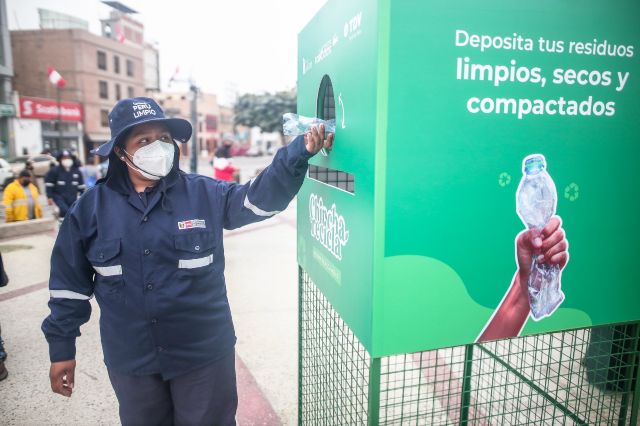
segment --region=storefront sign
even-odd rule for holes
[[[0,117],[11,117],[15,116],[15,109],[14,105],[10,104],[0,104]]]
[[[56,120],[60,117],[64,121],[82,121],[82,108],[81,104],[72,102],[60,102],[60,113],[58,109],[58,103],[54,100],[40,98],[24,97],[20,97],[19,101],[20,107],[20,117],[26,119]]]

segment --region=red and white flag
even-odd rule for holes
[[[59,88],[63,88],[66,84],[66,82],[62,76],[55,69],[50,66],[48,66],[48,76],[49,80],[51,83]]]
[[[121,43],[124,43],[125,41],[125,36],[122,30],[122,29],[121,25],[117,25],[115,28],[115,32],[117,41]]]
[[[169,80],[168,84],[170,87],[172,83],[177,79],[179,72],[179,66],[177,66],[173,74]]]

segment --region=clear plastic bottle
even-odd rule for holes
[[[546,162],[544,156],[540,154],[534,154],[526,157],[523,161],[523,176],[517,191],[516,201],[517,213],[529,230],[535,228],[541,230],[556,212],[557,194],[554,182],[546,170]],[[550,315],[557,309],[564,299],[564,294],[561,289],[560,276],[560,269],[559,265],[539,264],[534,257],[528,284],[528,293],[532,317],[536,321]]]
[[[302,116],[292,113],[287,113],[283,115],[283,133],[287,136],[296,136],[304,134],[313,126],[317,127],[321,124],[324,124],[325,128],[325,134],[331,133],[335,133],[335,126],[336,122],[335,119],[325,120],[313,117],[313,118]]]

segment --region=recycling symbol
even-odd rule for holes
[[[510,184],[511,180],[511,176],[506,172],[503,172],[499,175],[498,182],[501,187],[505,187]]]
[[[571,183],[565,188],[564,195],[565,198],[572,202],[578,199],[579,195],[579,186],[575,183]]]

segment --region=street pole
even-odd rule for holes
[[[198,92],[198,88],[192,81],[190,85],[190,90],[192,95],[191,104],[191,112],[192,132],[191,155],[191,159],[190,168],[192,173],[197,173],[197,145],[198,123],[197,102]]]
[[[61,101],[61,88],[57,85],[56,84],[57,104],[57,109],[58,114],[57,123],[59,134],[59,138],[58,151],[62,151],[64,149],[63,146],[63,137],[62,124]]]

